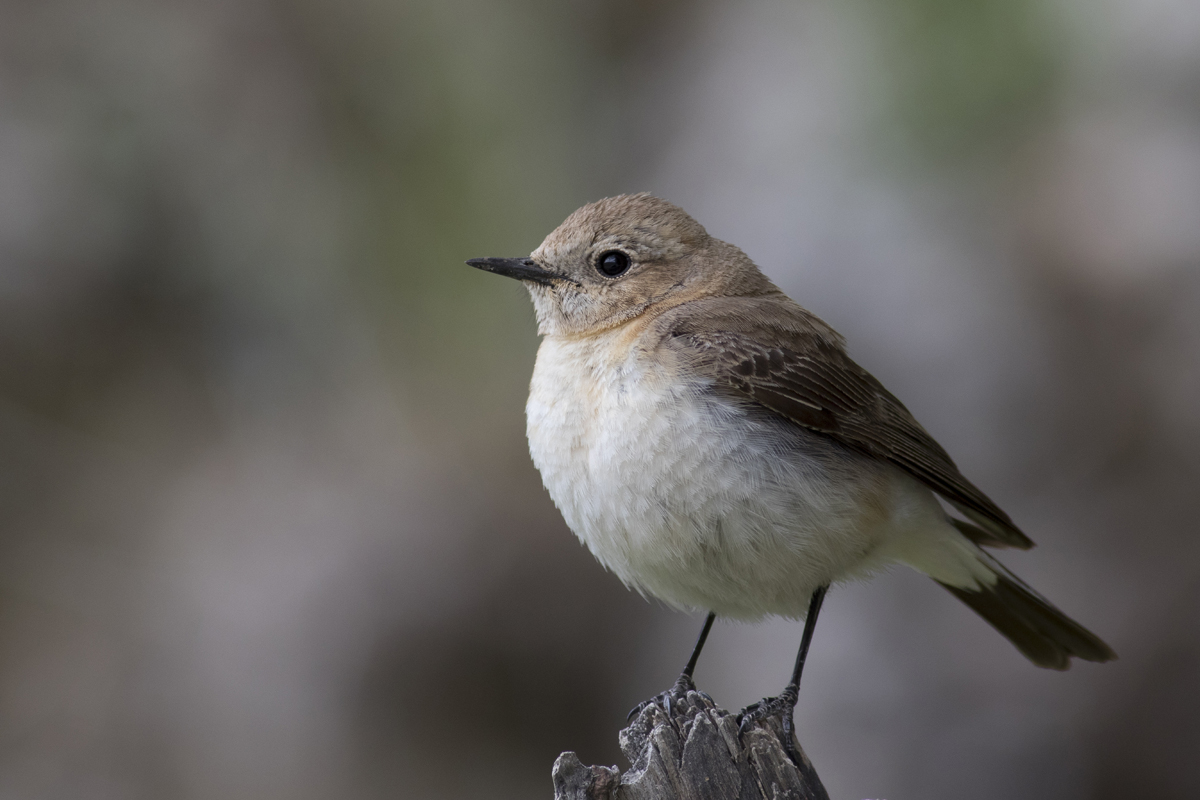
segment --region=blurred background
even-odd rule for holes
[[[818,629],[797,716],[800,738],[834,798],[1193,798],[1200,794],[1200,409],[1200,4],[1193,0],[507,0],[3,0],[0,4],[0,796],[18,798],[550,798],[550,764],[569,748],[589,763],[624,764],[615,742],[628,708],[674,681],[701,621],[630,594],[574,540],[550,502],[525,451],[523,403],[538,339],[523,288],[463,266],[465,257],[528,254],[574,207],[606,195],[646,189],[682,205],[717,237],[739,244],[790,294],[847,335],[855,359],[876,374],[1041,546],[1004,561],[1117,649],[1118,663],[1039,671],[942,589],[909,571],[833,591]],[[731,710],[783,687],[801,626],[778,621],[758,626],[717,625],[696,678]]]

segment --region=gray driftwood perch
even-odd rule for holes
[[[552,768],[556,800],[828,800],[828,795],[800,746],[801,768],[797,768],[786,755],[780,740],[781,733],[777,721],[756,724],[739,737],[737,717],[718,707],[707,696],[692,690],[685,698],[671,703],[670,715],[657,703],[649,704],[619,736],[620,747],[632,766],[622,774],[617,767],[585,766],[573,751],[561,754]]]

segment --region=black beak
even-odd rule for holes
[[[490,272],[524,281],[530,281],[543,285],[551,285],[554,280],[564,280],[566,276],[546,269],[537,264],[532,258],[526,257],[518,258],[480,258],[467,260],[465,264]]]

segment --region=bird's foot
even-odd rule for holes
[[[672,703],[677,703],[685,698],[689,692],[698,691],[691,677],[685,673],[680,675],[671,688],[636,706],[630,711],[627,717],[627,722],[632,720],[645,709],[651,705],[659,705],[670,716],[672,712]],[[711,704],[713,699],[703,692],[697,692]]]
[[[758,723],[764,722],[776,716],[780,719],[782,732],[781,742],[790,760],[799,768],[803,763],[795,743],[794,726],[794,711],[798,696],[798,688],[789,684],[778,697],[765,698],[748,706],[738,714],[739,734],[744,734]]]

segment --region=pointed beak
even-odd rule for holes
[[[482,270],[524,281],[530,281],[543,285],[550,285],[556,280],[564,280],[567,276],[541,267],[530,257],[518,258],[480,258],[468,260],[464,263]]]

